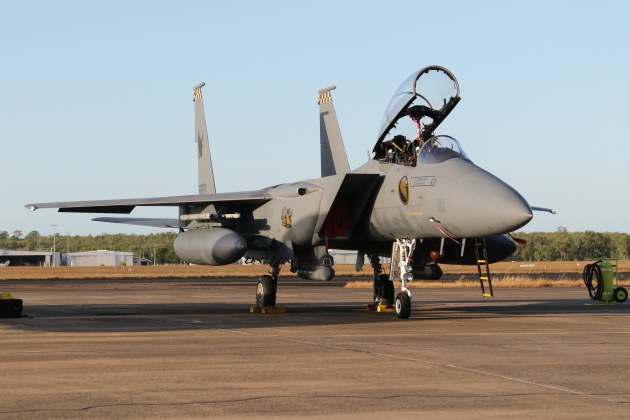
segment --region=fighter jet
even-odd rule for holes
[[[136,206],[170,206],[179,208],[178,219],[156,219],[100,216],[97,221],[180,229],[173,248],[182,260],[195,264],[218,265],[232,264],[242,258],[270,265],[270,274],[259,277],[256,292],[256,305],[261,308],[276,306],[279,271],[284,264],[290,263],[290,270],[305,279],[329,281],[335,274],[329,249],[358,250],[357,271],[367,256],[373,269],[373,307],[395,307],[396,315],[402,319],[410,317],[412,294],[408,286],[412,280],[437,280],[443,275],[439,264],[470,264],[478,266],[482,295],[492,296],[489,263],[505,259],[517,249],[514,241],[507,235],[528,223],[532,217],[532,208],[515,189],[475,164],[455,138],[434,132],[460,101],[459,85],[454,75],[444,67],[431,66],[412,73],[395,92],[388,105],[370,159],[357,169],[350,170],[332,98],[334,86],[320,90],[317,97],[320,119],[321,177],[273,186],[255,191],[216,193],[202,94],[203,82],[193,88],[198,166],[198,195],[26,204],[29,209],[58,208],[60,212],[113,213],[129,214]],[[388,274],[384,273],[380,257],[392,258]],[[393,280],[401,280],[401,289],[396,295]]]

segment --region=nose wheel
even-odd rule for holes
[[[396,314],[399,319],[408,319],[410,315],[411,311],[411,300],[407,292],[400,292],[396,297],[395,304],[395,308]]]

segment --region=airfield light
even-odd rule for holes
[[[56,250],[56,227],[59,225],[55,224],[51,224],[51,227],[53,227],[53,253],[52,257],[53,261],[52,262],[53,266],[56,266],[56,260],[55,256]]]

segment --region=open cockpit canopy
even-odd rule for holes
[[[407,141],[417,140],[421,145],[424,139],[429,139],[435,130],[457,104],[460,99],[459,85],[455,77],[448,69],[438,66],[429,66],[418,71],[409,76],[395,92],[387,107],[376,144],[373,150],[376,159],[383,159],[387,148],[383,143],[388,135],[394,136],[398,123],[405,119],[407,124],[412,123],[416,132],[411,139],[408,132],[403,133]],[[388,143],[394,140],[388,139]]]

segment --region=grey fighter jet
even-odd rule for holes
[[[332,100],[333,86],[319,91],[321,163],[321,177],[252,191],[225,193],[216,193],[202,95],[203,83],[193,88],[198,165],[199,194],[182,196],[27,204],[28,209],[59,208],[60,212],[115,213],[129,214],[136,206],[173,206],[179,209],[178,219],[157,219],[114,217],[100,217],[92,220],[180,229],[173,248],[181,259],[194,264],[221,265],[234,263],[243,257],[271,265],[270,275],[260,276],[256,291],[256,302],[259,307],[275,306],[278,275],[283,264],[290,263],[290,269],[301,278],[328,281],[334,277],[333,260],[328,249],[358,250],[357,269],[361,268],[366,255],[373,266],[373,305],[394,306],[398,318],[410,317],[412,293],[407,286],[413,280],[437,280],[442,274],[440,264],[477,264],[483,296],[492,296],[488,264],[509,257],[517,246],[507,234],[527,224],[532,217],[532,208],[518,192],[495,176],[475,165],[454,137],[434,133],[460,100],[459,84],[453,74],[443,67],[431,66],[415,72],[404,81],[388,105],[371,155],[367,163],[351,172]],[[384,274],[379,257],[391,257],[390,274]],[[393,280],[401,280],[401,292],[395,294]]]

